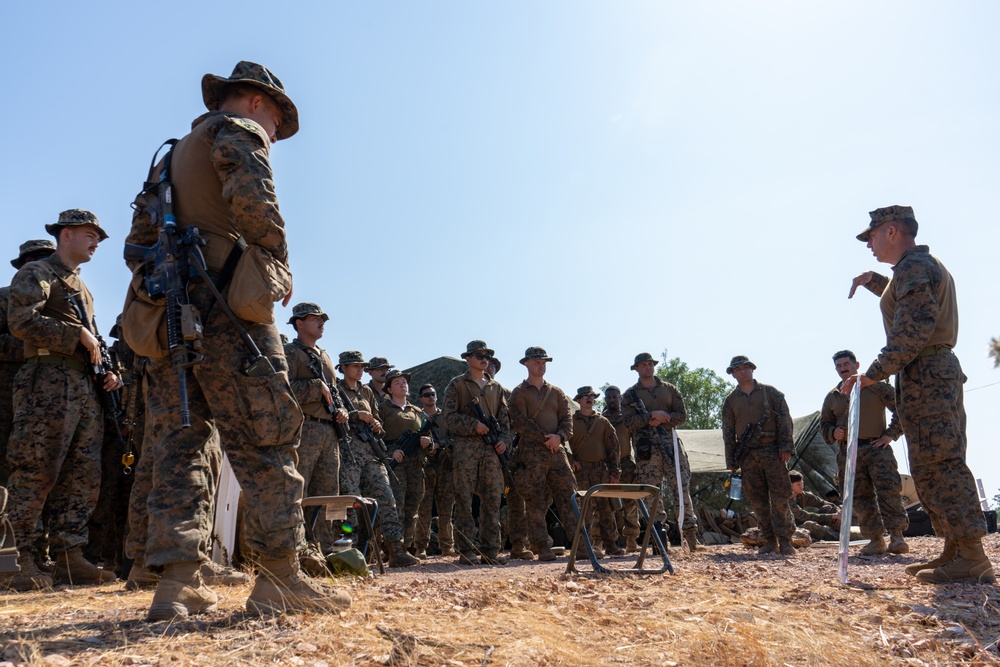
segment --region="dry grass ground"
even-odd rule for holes
[[[126,593],[120,583],[100,588],[61,589],[51,594],[0,594],[0,661],[38,665],[287,665],[320,666],[400,664],[430,665],[906,665],[1000,664],[997,646],[1000,629],[1000,587],[989,585],[924,586],[902,572],[903,565],[937,554],[941,541],[920,537],[907,556],[851,557],[848,587],[837,582],[833,549],[810,548],[787,560],[772,556],[758,559],[739,546],[711,547],[692,555],[671,551],[677,574],[647,577],[594,576],[585,562],[578,576],[564,578],[565,558],[551,564],[521,563],[500,567],[462,568],[441,560],[367,580],[343,580],[356,600],[351,610],[338,616],[294,616],[262,621],[242,612],[247,588],[220,590],[220,610],[177,625],[142,623],[151,592]],[[1000,535],[990,535],[986,545],[995,563],[1000,563]]]

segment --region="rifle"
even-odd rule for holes
[[[95,383],[101,406],[107,421],[112,421],[122,454],[123,474],[128,475],[132,472],[131,466],[135,458],[122,433],[119,420],[123,417],[120,402],[121,397],[120,390],[105,390],[103,386],[104,380],[107,375],[116,371],[106,342],[99,333],[94,320],[87,317],[80,291],[73,291],[66,297],[68,302],[74,307],[83,325],[98,341],[100,352],[100,364],[88,363],[89,373]]]
[[[481,436],[485,444],[496,452],[496,446],[501,442],[502,434],[502,428],[496,416],[487,414],[480,403],[479,398],[475,396],[467,407],[472,409],[477,419],[489,429],[488,433]],[[511,448],[508,446],[503,453],[496,453],[501,466],[505,485],[504,493],[505,497],[514,487],[514,476],[511,467]]]
[[[319,357],[306,352],[309,359],[306,366],[312,371],[315,376],[325,384],[332,397],[332,403],[325,406],[332,418],[333,424],[339,440],[344,442],[351,457],[352,461],[356,461],[351,444],[350,434],[346,424],[338,422],[336,418],[340,411],[344,409],[344,406],[337,388],[327,380]]]
[[[388,474],[392,475],[398,481],[392,468],[387,465],[391,458],[388,454],[384,443],[369,424],[361,422],[356,424],[351,424],[351,430],[357,435],[359,440],[368,444],[376,459],[386,467]],[[338,388],[338,392],[346,409],[350,412],[356,412],[354,404],[343,390]]]
[[[766,408],[759,421],[748,423],[739,436],[733,452],[733,461],[737,468],[741,468],[743,461],[749,452],[751,441],[755,439],[763,424],[767,419],[769,408]]]
[[[153,225],[161,228],[156,244],[150,247],[125,244],[124,259],[131,261],[141,261],[144,266],[144,282],[149,299],[165,301],[167,346],[172,365],[177,372],[182,428],[190,428],[190,413],[188,405],[187,369],[205,359],[200,350],[203,333],[199,313],[189,299],[187,285],[190,280],[200,278],[195,263],[190,261],[191,250],[206,244],[195,226],[179,231],[173,211],[172,184],[170,180],[170,167],[173,147],[178,140],[171,140],[163,144],[170,146],[163,160],[163,168],[154,180],[155,164],[151,163],[147,179],[137,201],[146,194],[155,190],[155,196],[147,200],[142,212],[149,214]],[[159,151],[152,158],[154,163]]]
[[[420,443],[421,438],[429,433],[434,428],[430,419],[425,419],[423,425],[416,431],[412,430],[408,430],[393,442],[394,448],[402,451],[405,458],[410,458],[415,456],[421,448]],[[390,458],[387,462],[388,468],[394,469],[398,464],[395,460]]]
[[[672,446],[668,448],[667,440],[671,438],[670,434],[661,423],[655,427],[656,434],[660,436],[657,440],[663,457],[669,461],[672,466],[674,463],[674,454]],[[636,391],[631,391],[631,395],[636,404],[637,410],[645,416],[650,414],[643,401],[638,395]]]
[[[449,444],[441,439],[438,431],[437,426],[432,418],[428,417],[429,428],[433,444],[429,453],[426,465],[432,467],[440,464],[443,451],[448,448]]]

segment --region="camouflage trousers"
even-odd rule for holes
[[[658,520],[665,521],[667,516],[666,510],[668,506],[674,509],[672,514],[676,514],[679,509],[679,502],[676,471],[673,462],[663,457],[659,448],[653,446],[649,460],[640,460],[636,462],[635,483],[652,485],[658,488],[665,488],[666,493],[658,516],[652,517],[654,521]],[[683,530],[698,527],[697,518],[690,492],[690,486],[691,474],[687,456],[682,445],[680,446],[682,491],[685,497],[684,517],[681,523]]]
[[[530,545],[528,534],[526,503],[516,483],[514,487],[509,491],[506,497],[507,507],[507,530],[512,552],[529,549]]]
[[[83,372],[60,366],[26,362],[15,376],[13,400],[14,419],[8,447],[8,456],[11,472],[8,483],[9,497],[9,517],[21,550],[32,552],[44,543],[43,507],[48,515],[48,544],[53,556],[88,543],[87,524],[99,496],[101,473],[101,453],[104,423],[93,380]]]
[[[304,481],[304,496],[339,495],[339,470],[341,465],[340,452],[337,435],[332,422],[305,419],[302,430],[302,436],[296,449],[297,459],[296,467]]]
[[[455,504],[454,513],[455,540],[459,551],[465,553],[475,551],[476,524],[472,509],[473,495],[479,496],[479,547],[484,553],[497,553],[501,547],[499,521],[500,505],[504,486],[502,469],[495,451],[476,436],[470,437],[454,436],[452,442],[452,471]]]
[[[14,379],[21,365],[13,362],[0,362],[0,486],[6,486],[10,471],[7,459],[7,444],[11,433],[13,422],[13,395]]]
[[[446,450],[436,455],[440,460],[434,463],[428,463],[424,470],[424,494],[418,509],[418,516],[413,545],[419,550],[426,550],[430,543],[431,522],[435,505],[438,513],[437,533],[439,546],[443,553],[454,550],[453,510],[455,502],[452,472],[451,452]]]
[[[633,500],[622,500],[622,508],[615,511],[615,521],[621,536],[628,538],[638,538],[639,534],[638,511],[638,503]],[[625,484],[635,484],[636,466],[635,462],[630,456],[619,460],[622,473],[620,483]]]
[[[383,538],[387,544],[403,541],[403,529],[397,511],[397,506],[385,465],[373,457],[368,444],[355,439],[352,444],[352,452],[348,452],[346,444],[341,441],[340,446],[341,465],[339,475],[340,494],[353,495],[373,498],[378,504],[378,511],[381,518],[381,530]],[[357,518],[354,510],[350,510],[347,517],[350,522],[357,526]]]
[[[902,483],[899,475],[897,462],[890,446],[880,447],[859,443],[853,492],[853,512],[864,538],[870,540],[880,536],[885,532],[903,531],[909,526],[908,517],[902,505]],[[843,480],[846,461],[846,444],[838,448],[837,458],[839,478]]]
[[[806,521],[800,524],[800,527],[805,529],[809,532],[810,536],[813,541],[835,541],[839,540],[839,532],[827,526],[822,525],[814,521]]]
[[[125,551],[129,558],[145,560],[146,544],[148,533],[148,519],[147,500],[152,487],[152,465],[141,445],[137,449],[137,459],[131,491],[129,498],[128,521],[125,543]],[[210,553],[212,546],[210,539],[214,525],[218,485],[223,459],[222,451],[217,430],[213,428],[203,450],[207,465],[206,474],[206,493],[211,504],[207,512],[198,514],[197,518],[203,522],[199,527],[200,534],[208,541],[199,549],[205,553]],[[141,443],[143,438],[144,418],[141,413],[136,425],[135,442]]]
[[[568,540],[572,541],[577,529],[577,520],[571,504],[571,498],[576,489],[576,480],[569,463],[566,451],[561,446],[554,454],[541,443],[522,443],[518,455],[518,468],[516,483],[525,504],[525,517],[529,543],[538,547],[551,547],[552,540],[548,533],[545,519],[550,497],[555,505]]]
[[[403,526],[403,538],[404,546],[408,548],[413,545],[419,508],[425,493],[424,465],[422,458],[406,458],[403,462],[397,465],[394,470],[395,476],[390,478],[391,487],[396,501],[397,511]]]
[[[251,377],[242,372],[249,356],[236,328],[217,305],[212,308],[207,288],[198,285],[190,295],[205,319],[203,349],[205,359],[189,369],[187,385],[191,428],[182,428],[177,373],[167,357],[149,365],[146,376],[146,427],[144,453],[148,455],[152,479],[147,501],[148,523],[146,566],[158,567],[174,562],[207,560],[205,526],[211,525],[214,490],[211,480],[211,459],[206,449],[217,434],[245,498],[252,499],[241,514],[243,540],[250,551],[264,558],[282,558],[294,555],[305,540],[302,509],[303,480],[295,468],[295,448],[301,432],[302,415],[288,382],[287,363],[276,326],[241,322],[262,353],[269,359],[276,372],[262,377]]]
[[[792,493],[787,467],[781,460],[776,444],[750,449],[741,466],[743,486],[758,523],[763,540],[772,541],[775,537],[790,540],[795,528],[795,524],[789,504]]]
[[[601,541],[606,545],[616,544],[618,535],[614,515],[614,511],[610,499],[604,498],[592,499],[587,517],[582,517],[586,528],[593,542]],[[575,472],[576,483],[581,495],[594,485],[610,483],[610,476],[607,465],[603,460],[595,463],[576,462],[581,468]],[[599,529],[600,535],[596,534],[594,530],[595,515]],[[582,503],[582,499],[577,502]]]
[[[897,375],[896,390],[897,412],[907,439],[910,468],[918,496],[931,517],[935,529],[945,532],[940,536],[958,539],[978,539],[985,535],[986,527],[974,478],[966,463],[967,436],[963,386],[966,379],[957,356],[949,352],[916,358]]]

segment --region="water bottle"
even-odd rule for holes
[[[733,475],[730,481],[729,498],[733,500],[741,500],[742,496],[742,478],[736,475]]]

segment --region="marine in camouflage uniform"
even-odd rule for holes
[[[503,474],[498,455],[503,453],[510,441],[509,432],[508,407],[500,384],[485,374],[488,363],[494,353],[483,340],[468,342],[466,352],[462,354],[468,365],[467,372],[452,379],[445,392],[444,412],[453,447],[453,478],[455,490],[455,528],[460,564],[474,564],[476,524],[472,509],[474,493],[479,497],[479,536],[480,561],[484,564],[504,564],[507,559],[499,555],[500,545],[499,511],[504,487]],[[477,397],[484,412],[497,418],[502,430],[500,440],[495,449],[485,444],[483,437],[489,433],[489,428],[476,417],[470,404]]]
[[[959,580],[986,582],[996,581],[992,564],[983,549],[982,540],[986,530],[974,478],[966,463],[967,440],[963,388],[966,377],[953,350],[958,338],[958,308],[954,279],[941,262],[929,253],[929,247],[915,244],[918,225],[911,207],[891,206],[871,211],[869,225],[857,238],[867,244],[878,261],[892,265],[893,279],[869,271],[855,278],[849,296],[861,285],[882,298],[880,302],[887,342],[860,380],[862,388],[896,375],[896,410],[907,438],[910,468],[918,495],[930,515],[936,532],[945,537],[945,547],[941,556],[929,562],[910,565],[905,570],[926,582],[943,583]],[[848,379],[841,390],[848,394],[854,382]]]
[[[377,407],[380,409],[382,404],[386,399],[385,388],[385,378],[388,372],[395,367],[385,358],[376,356],[371,358],[368,366],[365,370],[371,377],[367,385],[371,390],[374,397],[377,403]]]
[[[621,472],[619,466],[620,447],[615,429],[611,422],[593,410],[594,402],[601,395],[590,386],[579,387],[574,398],[582,407],[573,414],[573,434],[569,443],[571,452],[570,461],[576,480],[577,487],[582,493],[596,485],[619,482]],[[591,502],[589,515],[583,519],[593,541],[597,541],[593,526],[595,513],[598,518],[600,533],[599,538],[607,555],[621,555],[626,552],[617,544],[617,530],[611,501],[606,498],[599,498]]]
[[[83,557],[82,548],[88,541],[87,523],[96,504],[100,488],[104,417],[97,391],[119,389],[121,382],[112,372],[96,379],[91,375],[101,360],[99,343],[93,334],[93,298],[80,277],[80,265],[89,261],[107,235],[92,212],[72,208],[59,214],[58,221],[45,227],[57,240],[57,251],[46,258],[23,265],[11,283],[8,322],[11,332],[24,342],[24,363],[14,378],[14,421],[8,447],[10,520],[21,546],[18,562],[22,570],[9,584],[12,588],[49,587],[53,581],[38,571],[36,550],[43,539],[42,510],[47,508],[48,547],[57,565],[53,578],[78,583],[102,583],[115,580],[115,574],[96,568]],[[81,304],[87,321],[82,320],[70,298]]]
[[[397,512],[401,514],[404,532],[403,543],[408,550],[412,548],[415,534],[418,510],[424,495],[424,468],[427,457],[427,450],[433,445],[430,435],[419,436],[419,448],[408,456],[400,447],[399,439],[409,431],[418,432],[422,427],[426,419],[422,410],[407,400],[410,375],[395,369],[386,374],[386,385],[387,399],[383,402],[380,413],[388,451],[393,459],[395,476],[390,480],[397,505]]]
[[[544,381],[546,366],[552,359],[542,347],[529,347],[520,361],[528,369],[529,377],[511,391],[510,416],[512,427],[519,435],[516,483],[525,502],[526,519],[531,550],[543,561],[555,560],[555,556],[551,550],[552,540],[548,533],[545,520],[550,497],[554,503],[568,539],[572,539],[577,529],[577,520],[571,504],[572,495],[577,491],[576,481],[569,462],[567,444],[573,436],[573,421],[570,400],[562,390]],[[577,553],[578,558],[589,558],[582,544]]]
[[[504,498],[507,512],[506,521],[508,538],[511,544],[510,557],[519,560],[534,560],[536,555],[529,549],[525,502],[518,485],[514,484],[507,492]],[[517,444],[516,439],[512,433],[510,450],[507,454],[512,475],[516,473],[518,463],[517,458]],[[494,356],[489,360],[486,372],[489,377],[495,379],[496,374],[502,366],[501,361]],[[501,387],[504,398],[509,407],[510,390]]]
[[[437,407],[437,391],[431,384],[425,384],[418,390],[418,398],[423,407],[426,418],[432,421],[434,428],[432,432],[436,440],[429,454],[424,470],[425,492],[418,509],[418,516],[414,543],[417,558],[426,558],[430,542],[431,526],[434,508],[437,508],[437,537],[441,555],[447,557],[455,555],[454,530],[453,526],[454,486],[452,476],[452,451],[446,422],[443,411]]]
[[[690,491],[691,474],[689,461],[682,443],[678,438],[678,452],[674,452],[673,430],[687,421],[683,397],[674,385],[664,382],[655,376],[655,367],[658,363],[648,352],[637,354],[631,369],[638,373],[639,381],[625,392],[622,401],[623,420],[631,432],[636,454],[635,483],[661,487],[661,481],[666,480],[667,499],[679,510],[679,492],[684,494],[684,516],[680,528],[690,551],[698,548],[697,540],[698,522]],[[680,455],[681,482],[682,488],[678,490],[677,476],[673,456]],[[665,521],[665,510],[661,507],[661,512],[654,520]],[[645,407],[645,412],[639,406],[640,399]]]
[[[894,389],[887,382],[878,382],[860,391],[860,417],[853,497],[853,510],[861,528],[862,536],[871,542],[860,550],[864,556],[889,552],[899,554],[907,553],[908,546],[902,535],[910,523],[902,503],[902,484],[891,443],[901,435],[902,431],[895,409]],[[820,419],[820,430],[827,443],[837,448],[838,478],[843,481],[846,462],[849,397],[841,393],[839,383],[825,396]],[[856,374],[860,367],[853,352],[845,349],[834,354],[835,366],[843,381]],[[891,423],[886,427],[885,412],[887,408],[893,415]],[[883,535],[887,530],[890,535],[890,545],[886,546]]]
[[[210,461],[205,451],[217,432],[244,495],[254,499],[243,514],[243,538],[260,573],[245,605],[254,615],[304,610],[329,612],[350,605],[349,595],[326,588],[300,575],[297,552],[304,539],[302,507],[303,480],[294,467],[303,418],[288,381],[288,368],[272,312],[258,314],[256,322],[239,321],[269,363],[273,372],[246,374],[251,356],[236,327],[203,282],[190,282],[187,287],[189,300],[202,316],[204,359],[186,371],[190,428],[182,428],[177,372],[168,356],[152,359],[147,371],[145,452],[151,465],[152,488],[147,499],[148,527],[146,566],[164,570],[147,618],[151,620],[170,620],[213,609],[217,599],[199,575],[210,537],[204,532],[213,506]],[[171,173],[174,211],[180,231],[196,225],[205,241],[203,252],[208,272],[222,287],[223,298],[229,298],[231,280],[226,260],[254,252],[274,272],[289,262],[284,221],[279,211],[270,162],[271,145],[298,132],[298,113],[280,81],[262,65],[241,61],[227,78],[206,73],[202,80],[202,96],[208,111],[193,122],[191,131],[173,147]],[[128,243],[152,247],[160,231],[149,211],[148,193],[138,195]],[[131,344],[130,318],[128,309],[122,314],[125,337]],[[258,291],[277,299],[272,286],[260,284]],[[133,261],[129,266],[140,276],[143,268]]]
[[[621,391],[616,385],[609,385],[605,391],[605,408],[602,414],[615,428],[620,447],[619,464],[621,471],[620,484],[634,484],[636,468],[630,432],[624,421],[624,416],[621,410]],[[615,514],[616,527],[620,534],[619,546],[623,546],[628,554],[638,550],[637,539],[639,535],[638,505],[635,500],[624,499],[620,509],[616,509]]]
[[[804,481],[801,473],[794,470],[789,472],[792,494],[789,504],[792,514],[797,526],[807,529],[812,539],[816,541],[827,540],[836,540],[840,537],[837,532],[840,526],[840,508],[809,492],[804,491]]]
[[[758,549],[759,554],[779,552],[783,555],[794,555],[795,551],[790,541],[796,527],[789,505],[791,490],[786,463],[794,453],[792,423],[784,395],[772,386],[759,383],[752,377],[756,366],[744,355],[734,357],[726,371],[738,381],[738,386],[725,399],[722,409],[722,429],[727,466],[731,471],[742,470],[743,485],[751,504],[765,544]],[[738,441],[750,424],[760,425],[746,444]],[[737,445],[748,445],[749,450],[742,462],[735,460],[734,456]]]
[[[403,544],[403,528],[385,464],[371,444],[364,442],[361,437],[353,437],[350,443],[341,440],[340,490],[342,494],[371,497],[378,503],[383,540],[390,555],[389,565],[394,567],[415,565],[418,561],[407,553]],[[370,387],[360,382],[366,363],[360,351],[346,351],[340,353],[337,367],[344,375],[337,385],[339,391],[348,399],[344,402],[349,411],[349,423],[355,436],[366,425],[373,430],[375,437],[382,438],[382,425],[377,416],[379,412],[377,402]],[[352,522],[357,523],[352,511],[349,517]],[[372,548],[381,548],[379,544]]]
[[[0,486],[6,486],[9,474],[6,453],[13,420],[13,391],[14,379],[24,359],[24,346],[22,341],[11,333],[7,319],[9,303],[9,287],[1,287],[0,292]],[[18,258],[11,260],[11,264],[17,271],[26,263],[47,257],[55,251],[55,244],[49,239],[27,241],[20,246]]]

